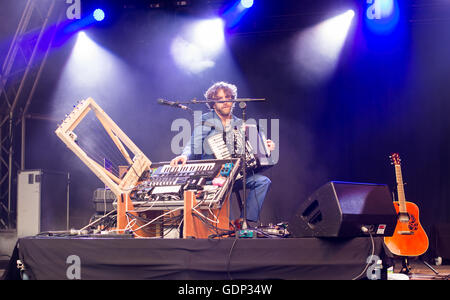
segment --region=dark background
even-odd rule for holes
[[[53,47],[29,112],[62,120],[78,100],[92,97],[148,157],[154,162],[171,160],[170,141],[176,133],[169,129],[176,118],[191,118],[188,113],[156,104],[156,99],[182,100],[201,99],[204,92],[213,82],[223,80],[237,84],[240,97],[267,98],[267,103],[249,105],[247,112],[251,118],[280,119],[280,158],[277,165],[265,173],[272,181],[272,187],[265,202],[261,216],[262,223],[286,221],[293,215],[301,202],[322,185],[331,180],[388,184],[392,191],[396,191],[394,167],[390,165],[389,156],[392,152],[400,153],[407,200],[419,205],[421,222],[427,230],[434,224],[449,222],[450,214],[449,196],[450,128],[447,116],[450,111],[450,25],[450,3],[443,1],[399,1],[401,16],[397,29],[388,36],[379,36],[367,29],[364,23],[363,1],[257,1],[239,26],[226,35],[227,50],[217,62],[216,66],[200,74],[187,74],[177,68],[170,57],[170,43],[184,21],[196,14],[183,11],[132,9],[117,10],[114,19],[86,31],[90,38],[121,62],[120,74],[106,74],[103,81],[80,84],[79,79],[93,72],[88,66],[72,81],[62,76],[75,41],[74,37]],[[55,135],[56,121],[29,120],[27,130],[26,167],[71,172],[71,226],[78,228],[86,224],[93,213],[92,192],[103,185],[97,178]],[[341,11],[347,6],[356,12],[336,69],[328,80],[320,82],[313,81],[293,63],[292,51],[296,36],[304,29]],[[19,1],[1,1],[1,50],[2,58],[18,23]]]

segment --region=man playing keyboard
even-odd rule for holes
[[[218,102],[209,107],[210,111],[202,115],[201,124],[196,124],[190,141],[184,149],[181,155],[172,159],[171,164],[173,166],[180,164],[184,165],[187,160],[191,160],[214,159],[215,157],[213,153],[205,139],[211,136],[222,132],[225,140],[229,132],[233,129],[242,127],[242,120],[232,114],[234,102]],[[254,222],[258,222],[262,206],[271,184],[270,179],[263,175],[252,172],[247,173],[246,182],[247,197],[246,200],[246,211],[247,221]],[[209,100],[222,101],[237,99],[237,87],[232,84],[224,82],[217,82],[210,87],[205,93],[205,98]],[[272,140],[266,140],[267,147],[270,151],[274,151],[276,146]],[[242,189],[242,180],[238,180],[235,184],[235,189]],[[243,213],[241,210],[241,218],[234,223],[238,228],[242,223]]]

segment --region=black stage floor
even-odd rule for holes
[[[4,275],[4,279],[20,279],[20,273],[16,266],[17,258],[24,264],[26,274],[30,279],[45,280],[66,279],[101,280],[105,279],[118,280],[150,279],[161,280],[312,280],[318,279],[335,280],[365,279],[368,274],[375,274],[375,260],[369,259],[372,253],[382,259],[387,257],[382,238],[359,237],[346,239],[338,238],[279,238],[237,239],[233,238],[221,239],[166,239],[136,238],[103,238],[78,236],[76,237],[29,237],[19,239],[13,253],[10,263]]]

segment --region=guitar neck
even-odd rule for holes
[[[407,213],[405,196],[403,179],[402,178],[401,166],[399,165],[395,165],[395,169],[397,185],[397,190],[399,206],[399,212],[402,213]]]

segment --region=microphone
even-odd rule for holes
[[[184,105],[180,104],[176,102],[170,101],[165,100],[160,98],[160,99],[157,100],[158,104],[170,106],[180,108],[184,110],[186,110],[193,111],[190,108]]]

